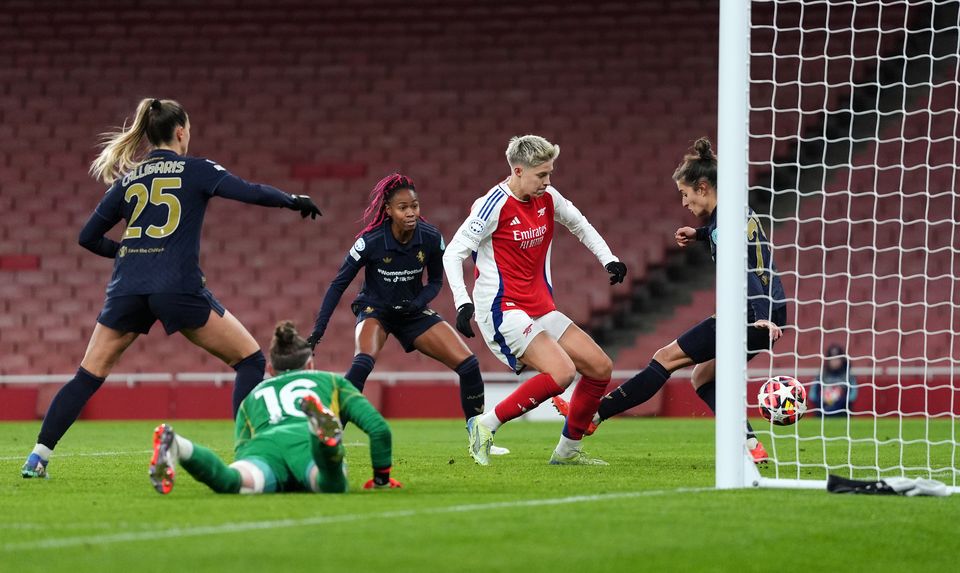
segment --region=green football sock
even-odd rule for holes
[[[343,493],[347,491],[348,484],[344,474],[343,463],[345,450],[342,443],[335,446],[327,446],[321,443],[315,436],[311,436],[311,444],[312,456],[318,468],[318,484],[320,492],[329,493]]]
[[[226,465],[220,458],[209,449],[194,443],[191,457],[186,460],[181,460],[182,467],[194,478],[210,487],[214,491],[218,493],[239,493],[242,481],[239,471]]]

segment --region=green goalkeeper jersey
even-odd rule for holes
[[[306,416],[299,408],[300,399],[306,395],[313,394],[327,407],[340,417],[342,422],[352,422],[370,437],[371,463],[376,470],[390,467],[392,462],[392,443],[390,429],[383,417],[351,383],[341,376],[327,372],[308,370],[296,370],[266,379],[256,386],[242,402],[236,417],[235,450],[259,435],[267,433],[308,431]]]

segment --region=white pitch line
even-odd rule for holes
[[[160,539],[170,539],[245,532],[256,530],[310,526],[325,524],[402,518],[431,515],[464,513],[502,509],[549,506],[658,496],[679,493],[692,493],[716,490],[712,488],[678,488],[669,490],[653,490],[539,499],[518,501],[510,501],[476,504],[464,504],[451,506],[358,514],[350,514],[292,519],[225,523],[217,525],[162,529],[139,532],[127,532],[114,534],[65,537],[23,542],[8,543],[1,546],[4,552],[44,549],[54,549],[88,545],[104,545],[127,542],[148,541],[154,542]]]
[[[152,453],[152,450],[138,450],[134,451],[123,451],[101,452],[79,453],[56,453],[53,457],[54,460],[67,457],[102,457],[111,456],[134,455],[140,455]],[[4,456],[0,457],[0,461],[25,460],[27,456],[23,455],[19,455],[17,456]]]
[[[100,457],[130,455],[142,455],[152,453],[152,450],[137,450],[133,451],[94,452],[86,453],[55,453],[52,457],[54,460],[67,457]],[[0,461],[24,460],[27,457],[23,455],[9,455],[5,456],[0,456]],[[347,443],[343,443],[344,447],[366,447],[368,444],[361,442],[351,442]]]

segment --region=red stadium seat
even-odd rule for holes
[[[178,98],[190,112],[194,137],[190,153],[213,158],[237,175],[313,196],[325,215],[319,222],[303,222],[294,214],[213,199],[208,210],[200,261],[213,291],[265,345],[276,320],[293,317],[305,331],[355,235],[370,187],[388,172],[402,169],[417,180],[425,215],[449,240],[473,201],[508,173],[502,153],[509,136],[540,132],[564,148],[554,178],[557,188],[584,211],[638,281],[665,259],[676,227],[688,223],[669,175],[693,137],[715,132],[716,100],[710,93],[695,96],[685,87],[694,76],[710,87],[717,84],[715,57],[691,54],[688,38],[672,30],[692,26],[716,44],[716,13],[666,1],[529,5],[505,22],[499,11],[482,4],[430,11],[400,2],[357,7],[347,2],[329,10],[291,0],[244,0],[197,8],[186,22],[177,12],[153,11],[144,23],[142,8],[116,3],[101,11],[58,0],[14,10],[21,35],[44,38],[43,42],[7,42],[13,65],[1,66],[3,123],[0,127],[0,253],[40,256],[40,272],[4,274],[0,286],[5,314],[36,340],[74,346],[76,351],[19,356],[2,364],[3,373],[73,372],[102,302],[111,264],[76,245],[78,231],[105,189],[86,174],[100,132],[122,123],[138,99],[175,80]],[[760,30],[752,37],[754,50],[772,54],[756,58],[751,71],[757,79],[799,73],[812,91],[803,92],[757,82],[752,105],[782,108],[754,119],[751,129],[776,135],[750,149],[758,162],[789,149],[789,141],[813,122],[825,93],[815,85],[849,76],[849,60],[875,53],[876,45],[855,45],[839,33],[802,64],[781,56],[800,44],[799,32],[770,37]],[[603,269],[588,251],[561,228],[554,247],[553,274],[561,309],[582,324],[610,308],[627,287],[608,287]],[[168,339],[154,330],[149,351],[128,353],[119,369],[224,370],[224,366],[179,337]],[[353,355],[353,318],[347,305],[361,278],[347,292],[320,347],[332,369],[345,370]],[[644,359],[713,306],[711,293],[699,294],[651,337],[638,339]],[[875,21],[876,7],[804,7],[805,18]],[[445,369],[430,359],[404,354],[391,342],[380,362],[392,369]],[[780,248],[776,257],[808,275],[820,259]],[[516,81],[530,66],[510,58],[506,45],[522,42],[526,59],[540,66],[525,85]],[[918,230],[883,228],[882,240],[922,246]],[[952,287],[942,280],[927,289],[909,285],[910,296],[949,299]],[[880,152],[892,160],[919,164],[928,152],[913,148]],[[952,94],[934,89],[922,106],[942,110],[954,105]],[[486,370],[507,371],[477,340],[470,341]],[[957,175],[946,168],[929,179],[943,190],[957,189]],[[34,313],[62,314],[64,327],[38,326],[29,321]],[[926,266],[945,274],[954,269],[952,257],[931,255]],[[448,288],[432,304],[449,320],[455,315]],[[875,207],[850,199],[851,217],[870,218]],[[876,172],[853,175],[850,188],[871,188]],[[862,301],[873,294],[873,286],[857,279],[850,286]],[[845,244],[845,228],[828,229],[828,244]],[[382,42],[413,29],[401,51]],[[754,21],[773,18],[772,6],[757,6]],[[537,25],[538,42],[525,42],[524,29]],[[895,33],[882,35],[883,47],[900,45]],[[816,245],[822,235],[804,233],[799,242]],[[162,66],[156,61],[155,44],[167,45]],[[902,8],[885,6],[885,13],[902,20]],[[900,183],[900,176],[879,175],[884,184]],[[920,207],[911,206],[911,217],[926,214]],[[884,260],[884,273],[898,263]]]

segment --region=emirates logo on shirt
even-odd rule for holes
[[[547,225],[541,225],[541,226],[524,230],[516,230],[512,231],[513,237],[514,240],[520,242],[519,247],[521,249],[527,249],[542,244],[547,231]]]

